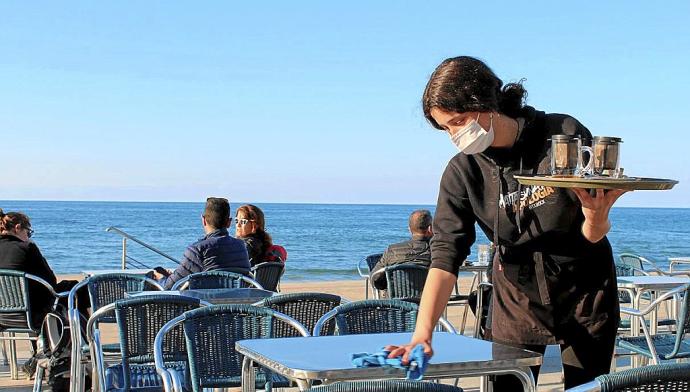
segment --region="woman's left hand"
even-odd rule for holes
[[[608,232],[610,228],[610,224],[608,218],[610,209],[620,196],[627,192],[626,190],[610,190],[596,189],[596,196],[592,197],[587,189],[577,188],[571,188],[582,204],[582,209],[585,219],[582,228],[583,235],[591,242],[597,242],[603,238]]]

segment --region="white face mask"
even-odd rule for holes
[[[490,113],[490,128],[488,132],[481,127],[477,120],[478,120],[480,113],[475,120],[473,120],[467,125],[450,136],[452,143],[462,152],[469,155],[483,152],[492,144],[494,140],[493,117],[493,113]]]

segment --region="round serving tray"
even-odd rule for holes
[[[605,177],[587,177],[571,176],[517,175],[515,177],[522,185],[536,185],[565,188],[607,189],[640,190],[668,190],[678,183],[678,181],[667,179],[632,177],[617,178]]]

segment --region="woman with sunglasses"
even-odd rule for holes
[[[236,224],[236,237],[245,241],[249,255],[250,261],[252,266],[269,261],[278,261],[285,262],[287,259],[287,252],[282,246],[274,245],[270,234],[266,232],[264,214],[260,208],[251,204],[247,204],[239,207],[235,218]]]
[[[34,232],[28,216],[19,212],[12,212],[4,213],[0,208],[0,269],[5,269],[24,272],[42,278],[51,285],[56,292],[68,291],[78,282],[73,280],[64,280],[58,283],[56,276],[41,253],[37,245],[30,240]],[[29,284],[29,297],[31,308],[32,325],[40,327],[44,317],[51,310],[55,300],[44,286],[32,281]],[[23,314],[6,313],[0,315],[0,328],[25,326]],[[36,357],[31,357],[22,368],[27,377],[32,377],[36,366]],[[87,297],[79,296],[80,311],[85,312],[89,305]],[[31,344],[35,347],[35,342]]]

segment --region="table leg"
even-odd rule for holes
[[[631,317],[631,336],[635,337],[639,336],[640,324],[643,321],[638,317]],[[632,302],[633,308],[639,310],[640,308],[641,297],[643,292],[642,290],[634,290],[634,295],[632,299],[633,303]],[[634,368],[639,367],[640,363],[639,359],[639,355],[633,354],[631,358],[631,367]]]
[[[255,373],[253,367],[253,362],[248,357],[244,357],[242,365],[241,388],[242,392],[253,392],[256,390]]]

